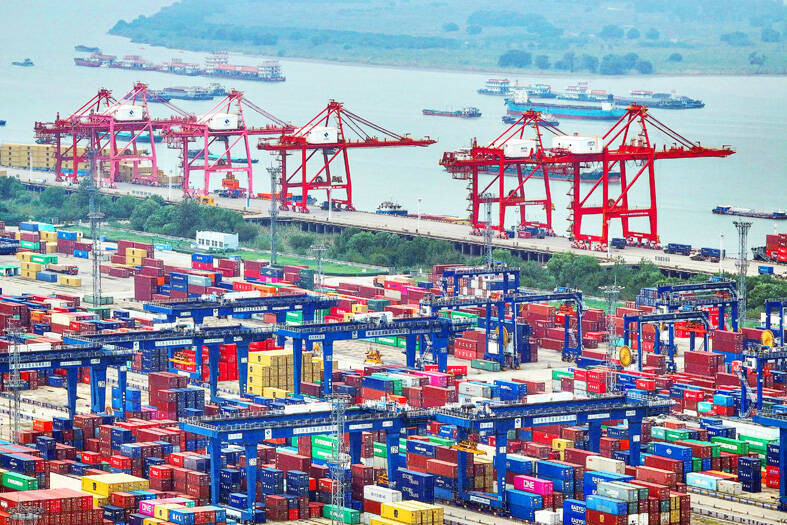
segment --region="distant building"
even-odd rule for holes
[[[196,231],[196,241],[199,248],[208,250],[212,249],[219,250],[223,249],[230,250],[234,250],[238,248],[238,235],[236,234],[210,231]]]

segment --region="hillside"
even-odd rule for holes
[[[579,71],[602,74],[787,73],[787,55],[784,42],[787,31],[786,7],[780,0],[752,0],[745,2],[726,0],[662,0],[658,2],[635,2],[616,0],[499,1],[480,11],[477,2],[458,0],[428,2],[399,0],[237,0],[221,3],[210,0],[182,0],[149,17],[141,16],[131,21],[119,20],[109,33],[130,38],[136,42],[190,50],[231,50],[255,54],[394,65],[474,69],[508,68],[551,71]]]

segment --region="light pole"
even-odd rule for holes
[[[723,272],[723,266],[722,262],[724,257],[724,234],[720,232],[719,247],[719,274],[721,275]]]
[[[331,191],[329,186],[327,190],[328,202],[328,220],[329,224],[331,222],[332,212],[332,206]]]
[[[420,232],[421,218],[421,208],[422,198],[418,196],[417,201],[417,221],[416,232]]]

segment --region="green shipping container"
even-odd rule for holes
[[[655,427],[655,426],[651,428],[651,437],[655,439],[666,440],[666,430],[668,430],[664,427]]]
[[[554,370],[552,372],[552,379],[555,380],[559,380],[563,378],[573,378],[573,373],[568,371]]]
[[[312,458],[321,460],[326,461],[330,460],[334,457],[335,451],[329,448],[320,447],[316,447],[312,446],[311,452]]]
[[[347,507],[338,507],[328,504],[323,507],[323,517],[330,519],[335,519],[347,524],[360,524],[360,512],[356,510],[345,508]]]
[[[479,369],[487,371],[501,371],[500,363],[494,361],[479,359],[472,359],[471,362],[471,368],[475,369]]]
[[[387,447],[385,443],[373,442],[373,448],[374,456],[376,457],[387,458]]]
[[[34,250],[39,250],[40,248],[40,242],[20,240],[20,247],[25,249]]]
[[[38,254],[31,256],[31,262],[42,264],[56,264],[58,260],[57,256],[49,255]]]
[[[332,436],[320,435],[313,435],[311,438],[311,443],[313,447],[320,447],[332,449],[336,449],[336,440]]]
[[[451,446],[455,444],[455,441],[451,439],[439,437],[437,436],[431,436],[430,435],[429,440],[431,443],[435,443],[441,445],[447,446]]]
[[[760,454],[766,454],[767,450],[767,445],[773,441],[768,439],[745,435],[741,434],[742,435],[738,435],[738,440],[748,442],[750,452],[756,452]]]
[[[689,431],[684,429],[665,429],[665,439],[668,441],[680,441],[684,440],[689,439]]]
[[[692,472],[700,472],[703,470],[702,467],[702,458],[700,458],[692,457]]]
[[[392,346],[396,346],[397,342],[397,338],[393,337],[379,337],[375,339],[377,343]]]
[[[2,480],[1,482],[3,487],[18,491],[37,490],[38,488],[38,482],[35,478],[14,472],[6,472],[2,474]]]
[[[744,441],[738,441],[740,440],[721,437],[712,437],[710,442],[719,444],[721,449],[728,452],[733,452],[740,455],[745,455],[749,453],[749,443]]]

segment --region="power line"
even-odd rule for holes
[[[270,175],[271,196],[270,197],[270,232],[271,236],[270,247],[271,255],[270,262],[271,266],[275,266],[277,257],[276,225],[278,217],[279,196],[277,191],[278,185],[278,178],[281,176],[282,170],[281,164],[275,167],[273,164],[267,169]]]

